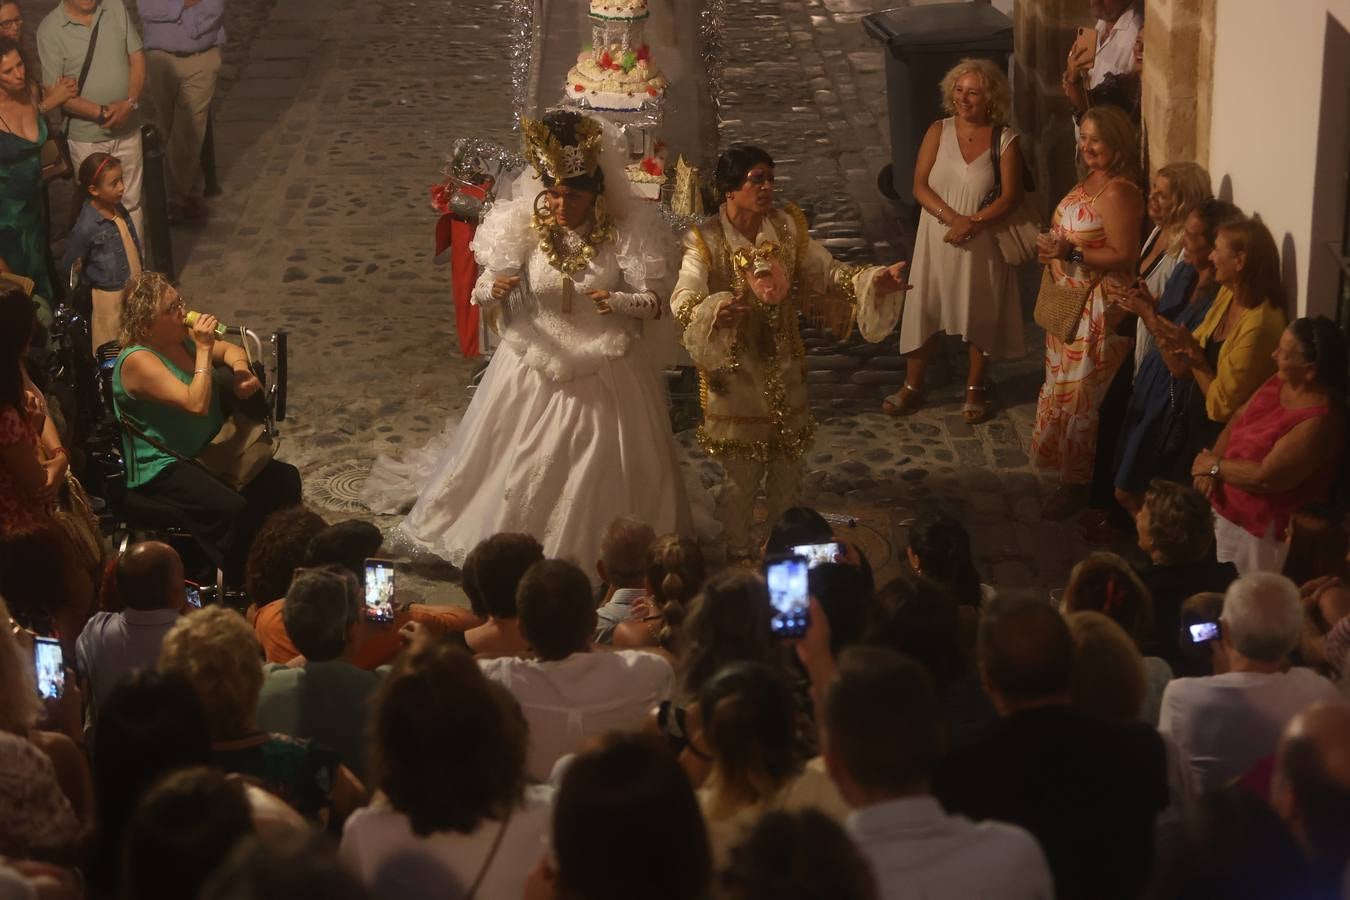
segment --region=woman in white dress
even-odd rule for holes
[[[1004,262],[991,229],[1021,203],[1023,163],[1016,134],[1007,125],[1011,110],[1009,85],[1003,73],[989,60],[964,59],[945,75],[941,88],[943,107],[951,116],[931,124],[919,151],[914,177],[914,195],[922,208],[910,276],[911,289],[903,312],[899,350],[907,357],[905,385],[883,401],[883,410],[892,415],[907,415],[922,406],[924,374],[937,348],[937,334],[961,335],[969,346],[969,371],[963,417],[973,425],[989,418],[989,398],[985,372],[989,357],[1017,357],[1024,352],[1020,303],[1015,269]],[[1000,138],[1001,193],[986,205],[984,199],[995,187],[991,148],[996,128]]]
[[[482,270],[473,295],[502,338],[464,417],[437,442],[399,464],[382,456],[368,479],[364,499],[373,510],[392,513],[417,498],[396,535],[459,566],[476,543],[498,532],[524,532],[539,539],[549,557],[569,558],[591,571],[604,527],[619,516],[632,515],[661,533],[691,534],[690,516],[661,382],[642,342],[643,322],[663,316],[671,231],[627,192],[621,152],[598,120],[572,112],[553,112],[540,121],[525,120],[526,154],[538,176],[516,185],[515,199],[499,201],[484,218],[472,246]]]

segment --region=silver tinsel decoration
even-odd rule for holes
[[[463,181],[472,181],[475,175],[486,174],[496,177],[504,171],[521,168],[526,162],[524,156],[512,151],[494,141],[477,138],[460,138],[455,141],[442,174]]]
[[[707,77],[709,94],[712,100],[715,116],[720,112],[722,89],[722,79],[725,61],[723,42],[726,0],[703,0],[703,8],[700,15],[700,32],[701,42],[700,51]],[[720,122],[720,115],[716,116]]]
[[[534,12],[535,0],[509,0],[510,18],[509,32],[513,109],[513,128],[518,131],[520,126],[520,118],[531,102],[530,81],[531,56],[534,43]]]

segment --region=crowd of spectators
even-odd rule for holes
[[[812,570],[809,625],[803,638],[775,638],[765,578],[743,566],[706,576],[695,546],[621,518],[605,530],[599,593],[579,566],[546,556],[528,535],[496,534],[471,552],[463,576],[477,614],[446,618],[401,611],[395,623],[365,621],[360,554],[379,552],[378,537],[354,522],[329,526],[303,506],[274,513],[248,563],[251,582],[277,594],[275,624],[216,603],[186,604],[177,552],[162,542],[134,544],[115,561],[103,609],[86,623],[61,697],[39,699],[30,666],[32,634],[17,625],[0,632],[0,883],[27,886],[13,897],[293,897],[300,871],[334,897],[704,898],[837,897],[1181,898],[1212,897],[1337,897],[1350,859],[1350,709],[1343,692],[1346,536],[1324,516],[1300,513],[1292,559],[1309,582],[1258,571],[1157,614],[1149,582],[1174,587],[1183,579],[1143,575],[1189,555],[1184,521],[1211,514],[1191,488],[1150,490],[1156,550],[1139,571],[1115,554],[1093,554],[1074,569],[1058,599],[1003,595],[971,578],[969,537],[958,521],[932,513],[914,522],[909,572],[874,590],[860,549],[807,508],[789,510],[773,530],[781,538],[831,538],[847,550]],[[636,624],[652,640],[624,647],[601,644],[603,611],[615,628]],[[379,661],[358,659],[386,642],[396,646]]]

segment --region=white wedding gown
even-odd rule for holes
[[[603,530],[612,520],[628,514],[652,526],[657,534],[674,532],[693,537],[689,504],[668,417],[664,386],[643,342],[643,320],[619,313],[599,314],[587,291],[653,291],[662,298],[668,266],[660,240],[669,230],[648,225],[620,230],[575,277],[569,309],[565,309],[563,275],[549,263],[529,225],[528,199],[500,202],[484,220],[473,245],[483,269],[475,295],[481,302],[495,277],[523,271],[530,290],[499,311],[502,340],[461,422],[449,424],[442,436],[400,462],[381,456],[368,478],[363,499],[374,512],[398,512],[415,502],[394,536],[461,566],[472,547],[497,532],[523,532],[539,538],[547,556],[572,559],[593,579]],[[666,307],[661,299],[650,312]]]

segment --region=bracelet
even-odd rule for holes
[[[1084,262],[1084,258],[1082,250],[1077,247],[1073,247],[1066,256],[1066,261],[1067,261],[1073,264],[1082,265]]]
[[[207,368],[195,368],[194,371],[194,375],[207,373],[210,370]]]
[[[69,455],[66,449],[62,446],[58,446],[51,449],[50,452],[53,456],[57,454],[65,456],[69,459]]]

